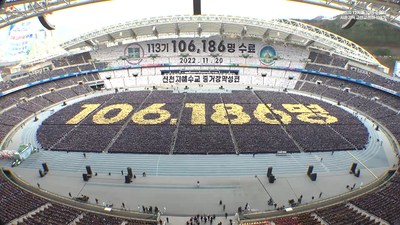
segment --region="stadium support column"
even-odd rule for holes
[[[193,0],[193,14],[196,15],[201,15],[201,0]]]

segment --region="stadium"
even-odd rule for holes
[[[288,224],[400,224],[398,209],[400,201],[399,151],[400,131],[400,60],[391,68],[384,59],[351,40],[305,21],[283,18],[267,19],[261,16],[203,14],[200,0],[189,1],[194,14],[175,16],[161,14],[115,23],[98,28],[84,27],[84,31],[61,42],[56,42],[52,32],[60,28],[51,24],[51,13],[104,4],[118,4],[111,1],[0,1],[1,14],[0,27],[7,30],[7,46],[0,46],[1,79],[0,84],[0,194],[0,224],[226,224],[261,225]],[[348,30],[364,19],[372,18],[394,29],[399,28],[400,6],[398,1],[288,1],[288,3],[339,11],[341,15],[356,16],[345,20],[340,29]],[[32,22],[37,16],[43,28],[40,32],[31,33]]]

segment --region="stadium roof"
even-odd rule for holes
[[[3,28],[15,23],[37,16],[39,16],[59,10],[70,8],[72,7],[84,5],[92,3],[100,2],[106,0],[62,0],[64,1],[52,0],[0,0],[0,28]]]
[[[161,38],[192,37],[206,37],[216,35],[221,35],[229,37],[240,38],[248,37],[268,41],[277,41],[324,50],[340,56],[348,58],[361,63],[384,68],[370,53],[358,45],[351,41],[328,31],[303,23],[293,20],[285,19],[265,20],[253,18],[232,16],[208,15],[200,16],[178,16],[158,17],[146,19],[134,20],[105,27],[85,34],[61,44],[61,47],[71,52],[78,52],[90,50],[102,45],[109,46],[137,41],[143,41]]]
[[[364,16],[363,12],[366,12],[374,18],[392,25],[400,29],[400,4],[392,1],[380,0],[360,0],[356,1],[348,0],[328,0],[330,1],[324,0],[291,0],[294,1],[313,4],[334,8],[339,10],[348,11],[352,11],[357,14],[357,13],[361,13],[361,16]]]

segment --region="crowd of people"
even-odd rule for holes
[[[120,225],[123,224],[146,225],[157,225],[157,221],[147,221],[131,219],[115,217],[87,212],[85,212],[82,218],[74,224],[80,225],[95,224]]]
[[[43,122],[38,134],[38,140],[44,143],[43,148],[48,149],[70,151],[88,151],[103,152],[107,146],[109,153],[192,154],[235,154],[273,153],[278,151],[297,152],[301,150],[310,151],[322,151],[360,149],[367,143],[368,132],[355,116],[333,105],[303,96],[276,92],[257,91],[254,93],[250,91],[237,91],[227,94],[210,93],[186,94],[179,94],[168,91],[141,91],[137,92],[123,92],[96,97],[68,106],[52,115]],[[240,105],[238,110],[249,116],[245,123],[236,123],[220,124],[215,119],[215,105],[224,103]],[[146,110],[156,103],[165,103],[160,110],[168,111],[169,119],[152,125],[136,124],[131,118],[134,112]],[[125,117],[110,124],[96,124],[93,119],[96,114],[103,109],[116,104],[128,104],[132,106],[132,111]],[[72,130],[67,121],[80,113],[84,104],[99,104],[100,106],[87,116],[81,119]],[[193,120],[199,114],[186,104],[204,103],[206,124],[193,124]],[[311,119],[324,121],[326,115],[334,116],[338,120],[332,124],[311,124],[298,116],[302,113],[306,113]],[[277,123],[266,125],[261,119],[256,119],[254,113],[259,104],[267,104],[270,110],[263,112],[265,117]],[[236,120],[240,117],[234,114],[230,115],[228,111],[237,112],[229,105],[224,108],[223,114],[227,113],[230,121]],[[106,113],[107,118],[117,116],[120,110],[116,109]],[[157,113],[149,112],[147,119],[160,117]],[[291,104],[304,110],[299,112],[297,108],[284,107],[284,104]],[[291,120],[287,122],[282,116],[283,111]],[[53,126],[64,127],[58,130]],[[348,142],[353,139],[356,143]],[[171,122],[174,117],[176,122]]]
[[[20,188],[10,181],[0,172],[0,205],[3,205],[0,208],[0,218],[4,224],[25,214],[38,208],[46,204],[46,200]]]
[[[332,150],[333,145],[344,149],[361,148],[365,145],[368,134],[364,126],[352,116],[331,105],[318,102],[325,110],[341,118],[337,124],[320,126],[304,124],[297,120],[289,125],[279,124],[272,126],[264,126],[253,124],[232,127],[232,134],[227,126],[219,125],[195,126],[183,125],[177,128],[175,124],[148,127],[128,125],[110,148],[110,152],[169,153],[172,148],[176,154],[216,154],[235,153],[235,143],[241,153],[254,153],[265,152],[265,146],[269,146],[267,152],[282,150],[297,152],[296,141],[305,151]],[[301,78],[302,85],[296,85],[297,89],[328,97],[358,109],[379,120],[400,140],[399,114],[400,102],[397,98],[386,93],[351,83],[304,73]],[[71,118],[81,106],[73,104],[46,120],[38,133],[39,140],[46,147],[69,151],[101,151],[108,146],[121,128],[121,124],[116,125],[94,126],[90,120],[85,120],[75,128],[65,124],[67,118]],[[76,86],[60,90],[56,89],[77,84],[80,78],[70,78],[33,87],[0,98],[0,109],[6,109],[11,106],[16,106],[2,112],[0,116],[0,140],[17,124],[35,112],[54,103],[63,101],[71,97],[87,93],[90,89],[83,85]],[[276,105],[276,109],[283,110],[280,104],[283,102],[293,104],[311,104],[310,99],[305,97],[272,92],[257,91],[255,95],[250,92],[234,92],[226,95],[212,94],[188,94],[184,95],[161,92],[153,92],[147,100],[148,102],[181,103],[185,102],[219,103],[223,102],[252,104],[261,103]],[[381,189],[354,200],[352,204],[395,225],[400,221],[398,211],[400,183],[398,176]],[[0,175],[0,203],[11,207],[0,207],[0,215],[4,222],[8,222],[45,205],[48,201],[14,185]],[[400,91],[400,83],[375,74],[363,74],[344,68],[347,60],[317,54],[312,62],[317,64],[307,64],[307,69],[337,74],[378,84],[396,91]],[[65,59],[54,60],[53,64],[58,68],[48,73],[32,75],[14,81],[0,82],[0,89],[4,90],[54,75],[94,68],[95,66],[84,64],[90,61],[86,54]],[[317,215],[329,221],[350,221],[355,218],[373,224],[372,220],[357,214],[344,214],[348,217],[336,218],[344,212],[355,213],[343,205],[317,211]],[[106,103],[105,105],[132,98],[134,103],[141,103],[150,92],[127,93],[88,100],[84,103]],[[50,211],[70,211],[61,215],[69,218],[81,211],[69,210],[69,207],[53,204],[48,208],[21,222],[29,225],[31,220],[47,221]],[[85,212],[79,224],[101,223],[105,221],[121,224],[123,219]],[[304,221],[311,225],[315,220],[310,214],[295,217],[275,219],[277,224]],[[35,96],[48,92],[50,87],[55,87],[56,91],[48,93],[40,97]],[[21,101],[21,97],[36,97],[28,101]],[[397,110],[397,112],[380,104],[386,104]],[[140,221],[139,224],[155,224]],[[91,75],[91,80],[96,79],[95,75]],[[379,100],[372,100],[376,96]],[[68,138],[61,138],[66,134]],[[315,84],[319,81],[323,84]],[[329,65],[334,67],[320,65]]]
[[[315,212],[321,219],[329,224],[345,225],[349,224],[370,225],[379,225],[380,223],[370,216],[368,216],[351,208],[347,205],[344,203],[339,204],[325,209],[318,210]]]
[[[296,216],[290,217],[284,217],[278,218],[271,220],[277,225],[296,225],[300,224],[315,225],[320,225],[321,223],[309,213],[304,213]]]
[[[314,210],[313,212],[303,213],[293,216],[285,216],[273,219],[261,220],[258,222],[251,222],[252,225],[259,225],[270,224],[271,221],[278,225],[316,224],[330,224],[345,225],[349,224],[370,225],[375,225],[382,224],[381,222],[392,224],[399,224],[400,220],[400,216],[398,213],[398,206],[400,202],[400,176],[397,172],[386,185],[379,189],[345,203],[341,203],[324,208]],[[243,222],[244,225],[249,225],[250,223]]]
[[[362,69],[362,73],[357,71],[357,68],[353,67],[346,69],[342,67],[335,67],[329,66],[329,63],[315,64],[310,63],[306,65],[305,69],[339,75],[346,77],[365,81],[371,83],[379,85],[395,91],[400,91],[400,84],[389,77],[384,77]],[[322,76],[318,76],[317,79],[325,79]],[[326,79],[330,78],[325,78]]]
[[[145,220],[130,218],[122,218],[106,215],[90,212],[84,210],[71,207],[40,197],[24,189],[11,181],[0,170],[0,206],[0,224],[5,224],[15,220],[17,225],[50,224],[70,224],[74,221],[77,224],[122,224],[155,225],[158,223],[154,220]]]
[[[302,77],[304,84],[298,87],[298,90],[304,91],[334,100],[339,104],[351,107],[360,111],[376,119],[391,131],[391,133],[400,141],[400,127],[396,125],[396,122],[400,117],[399,113],[400,109],[400,102],[397,97],[381,92],[376,94],[373,90],[370,91],[365,87],[357,89],[351,87],[349,91],[345,91],[344,88],[354,86],[355,84],[348,85],[348,83],[344,86],[332,86],[324,84],[321,85],[309,82],[306,77],[310,77],[309,73],[308,75]],[[375,96],[379,96],[378,99],[374,99]],[[364,91],[357,93],[360,90]]]
[[[69,98],[84,94],[90,92],[89,88],[84,85],[80,85],[70,88],[66,88],[59,91],[50,92],[41,96],[37,96],[33,98],[29,99],[25,98],[25,100],[16,99],[16,97],[24,96],[29,97],[25,94],[21,95],[18,91],[15,98],[14,94],[2,97],[0,99],[5,99],[4,101],[0,101],[0,107],[3,111],[0,115],[0,140],[3,140],[6,135],[10,132],[13,127],[20,123],[25,119],[31,116],[49,106],[53,104],[65,101]],[[40,88],[35,88],[38,90]]]
[[[51,78],[57,76],[77,72],[90,70],[98,68],[105,68],[107,65],[103,63],[92,63],[92,61],[89,52],[80,54],[54,60],[51,61],[53,65],[52,69],[45,67],[47,68],[39,70],[30,73],[22,71],[18,78],[1,82],[0,83],[0,90],[3,91],[30,83],[45,79]],[[65,84],[72,84],[69,82],[65,83],[66,80],[60,80],[56,81],[48,82],[52,87],[57,88],[69,86]],[[94,77],[88,76],[88,81],[93,80]],[[86,80],[86,76],[84,76],[80,79]],[[30,91],[35,90],[35,88],[30,88]],[[47,87],[44,89],[48,91]],[[42,84],[41,87],[45,87]],[[35,96],[34,92],[32,96]]]
[[[351,203],[364,210],[378,217],[383,219],[391,224],[400,224],[400,215],[398,212],[398,206],[400,203],[400,177],[398,174],[386,184],[386,186],[374,192],[369,193],[361,197],[351,201]]]
[[[51,203],[53,204],[50,204],[41,211],[38,211],[38,212],[34,214],[23,218],[22,222],[18,222],[17,225],[28,225],[45,224],[43,223],[50,224],[69,224],[73,221],[83,213],[83,211],[70,207],[56,203]]]

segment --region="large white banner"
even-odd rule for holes
[[[35,29],[31,21],[26,21],[24,22],[18,23],[10,25],[9,33],[8,38],[8,43],[6,55],[7,55],[7,61],[14,61],[23,59],[27,57],[31,51],[36,37],[35,33]]]

